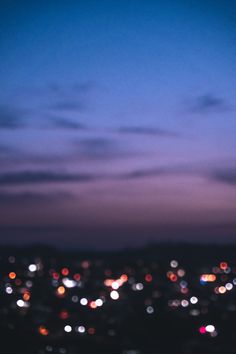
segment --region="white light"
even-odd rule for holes
[[[117,290],[120,286],[120,284],[116,281],[114,281],[111,286],[114,290]]]
[[[111,290],[110,296],[113,300],[117,300],[119,297],[119,293],[117,291],[113,290],[112,292]]]
[[[178,262],[176,260],[172,260],[170,263],[170,264],[172,268],[177,268],[178,266]]]
[[[28,302],[26,302],[21,299],[19,299],[19,301],[18,299],[16,303],[17,305],[17,306],[21,308],[25,307],[29,307],[30,306]]]
[[[12,294],[13,290],[9,285],[6,289],[6,293],[8,294]]]
[[[212,325],[207,325],[205,328],[208,333],[213,333],[215,331],[215,327]]]
[[[188,300],[182,300],[181,303],[182,307],[187,307],[189,304]]]
[[[143,290],[144,287],[142,283],[137,283],[136,285],[136,289],[139,291]]]
[[[232,283],[227,283],[225,286],[228,291],[232,290],[233,288],[233,287]]]
[[[66,325],[64,328],[64,330],[65,332],[70,333],[72,331],[72,327],[70,325]]]
[[[62,282],[65,286],[65,287],[70,288],[72,288],[76,286],[77,284],[77,282],[68,278],[64,278],[63,277]]]
[[[191,305],[192,304],[197,304],[198,302],[198,298],[194,296],[190,298]]]
[[[98,298],[95,302],[95,304],[99,307],[101,307],[103,304],[103,300],[99,299]]]
[[[152,306],[148,306],[146,310],[148,314],[153,314],[154,312],[154,308]]]
[[[17,306],[20,307],[24,307],[24,301],[22,300],[18,300],[17,302]]]
[[[80,303],[82,306],[86,306],[88,304],[88,300],[86,298],[82,298],[80,301]]]
[[[35,272],[37,270],[37,266],[34,264],[30,264],[28,268],[30,272]]]
[[[80,333],[85,333],[85,327],[83,326],[79,326],[75,328],[77,329],[76,330]]]

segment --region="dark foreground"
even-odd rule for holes
[[[236,246],[156,245],[138,250],[108,253],[63,252],[43,247],[37,247],[25,249],[2,248],[0,262],[1,269],[0,288],[0,310],[1,352],[8,354],[121,354],[236,354]]]

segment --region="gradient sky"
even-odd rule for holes
[[[2,243],[46,242],[59,245],[104,248],[141,244],[151,240],[236,241],[236,66],[236,1],[214,0],[190,0],[44,1],[1,1],[0,22],[0,76],[1,80],[0,105],[0,231]]]

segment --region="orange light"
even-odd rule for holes
[[[226,288],[224,286],[220,286],[218,290],[220,294],[224,294],[226,292]]]
[[[97,305],[95,301],[91,301],[89,305],[91,307],[89,308],[96,309],[97,307]]]
[[[175,274],[171,274],[170,277],[169,277],[172,282],[176,282],[178,278]]]
[[[200,279],[205,282],[212,282],[216,281],[216,275],[214,274],[202,274],[201,278]]]
[[[14,279],[16,278],[16,273],[14,272],[10,272],[9,274],[9,278],[13,280]]]
[[[29,292],[25,292],[23,295],[23,300],[25,301],[29,301],[30,299],[30,293]]]
[[[120,277],[120,278],[122,281],[123,282],[127,282],[128,280],[128,276],[126,274],[122,274]]]
[[[65,290],[64,286],[59,286],[61,287],[58,287],[57,291],[58,295],[64,295],[65,294]]]
[[[107,279],[104,281],[104,285],[108,287],[111,286],[114,281],[114,279]]]
[[[40,326],[38,330],[41,335],[46,336],[50,333],[49,332],[48,329],[44,326]]]

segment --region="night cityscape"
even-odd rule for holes
[[[236,297],[236,285],[235,246],[216,247],[214,256],[208,256],[211,252],[212,246],[169,245],[159,244],[135,250],[100,254],[96,253],[85,253],[64,252],[46,247],[34,248],[26,250],[6,248],[1,258],[1,306],[0,310],[2,341],[6,353],[24,352],[33,354],[62,353],[120,353],[124,354],[159,353],[217,353],[235,353]],[[168,254],[178,255],[177,259],[169,259]],[[227,258],[221,259],[223,253]]]
[[[0,340],[0,354],[236,354],[236,204],[236,0],[0,0]]]

